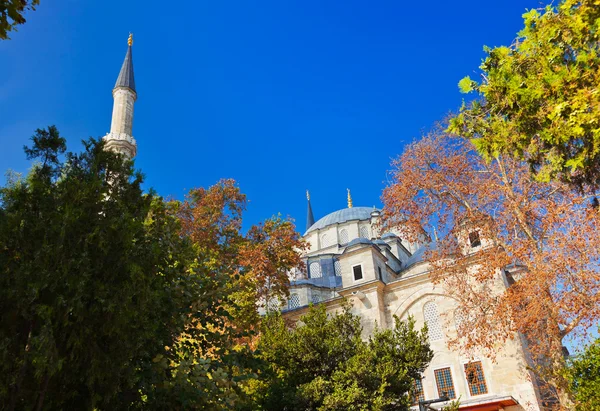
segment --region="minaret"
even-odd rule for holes
[[[312,209],[310,199],[310,195],[308,190],[306,191],[307,201],[307,214],[306,227],[306,231],[315,223]]]
[[[132,53],[132,47],[133,41],[131,33],[128,39],[128,49],[113,91],[113,98],[114,102],[110,132],[103,138],[106,143],[106,148],[120,153],[129,158],[135,157],[137,150],[136,142],[132,135],[133,117],[134,102],[136,101],[137,97],[135,86]]]

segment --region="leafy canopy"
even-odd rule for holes
[[[411,317],[406,323],[396,319],[395,328],[386,330],[378,330],[365,342],[361,337],[360,319],[352,314],[348,305],[338,313],[328,316],[324,305],[309,308],[308,313],[302,316],[297,327],[289,327],[278,313],[265,321],[258,347],[261,359],[267,363],[267,369],[247,386],[254,401],[250,409],[279,410],[394,410],[408,409],[410,401],[409,395],[414,379],[418,379],[434,355],[427,344],[426,330],[416,331]]]
[[[16,26],[25,23],[24,13],[28,10],[35,10],[35,6],[39,5],[39,0],[4,0],[0,2],[0,40],[5,40],[10,39],[8,33],[12,31],[16,31]]]
[[[600,94],[597,89],[600,82],[600,4],[598,0],[565,0],[556,7],[548,6],[543,12],[531,10],[524,14],[524,27],[512,45],[485,49],[487,56],[480,67],[483,79],[479,82],[466,77],[459,82],[459,89],[465,93],[476,93],[478,98],[468,104],[463,104],[459,114],[450,121],[449,131],[471,139],[481,154],[489,160],[502,153],[526,160],[540,181],[560,179],[580,188],[597,187],[600,182]]]
[[[567,372],[572,382],[571,387],[574,393],[578,411],[600,411],[600,339],[597,339],[587,346],[584,351],[571,358],[567,368]]]
[[[218,410],[234,408],[244,395],[238,384],[255,373],[259,365],[248,345],[258,321],[257,302],[271,283],[274,293],[287,293],[287,271],[301,263],[297,252],[303,245],[290,221],[276,217],[252,228],[247,236],[240,233],[241,215],[245,198],[233,181],[224,181],[210,188],[193,190],[185,202],[166,202],[152,193],[144,194],[141,188],[143,178],[130,161],[105,149],[103,142],[92,139],[85,141],[83,153],[67,153],[65,141],[54,126],[35,131],[32,147],[24,149],[28,158],[37,161],[27,178],[12,178],[0,191],[0,402],[10,409],[188,409]]]

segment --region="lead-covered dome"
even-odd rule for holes
[[[307,233],[335,224],[338,224],[355,220],[370,220],[372,211],[379,211],[378,209],[371,207],[353,207],[336,211],[325,216],[320,219],[309,228],[306,232]]]

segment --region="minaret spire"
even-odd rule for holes
[[[306,228],[307,232],[309,228],[315,223],[312,209],[310,199],[310,195],[308,190],[306,191],[307,201],[307,213]]]
[[[137,145],[135,140],[132,135],[134,103],[137,98],[134,76],[132,52],[133,36],[130,32],[128,39],[128,48],[118,77],[113,90],[113,98],[114,102],[110,132],[104,138],[106,144],[106,148],[120,153],[132,159],[136,155],[137,149]]]
[[[352,208],[353,206],[352,198],[351,196],[350,189],[347,189],[347,202],[348,208]]]

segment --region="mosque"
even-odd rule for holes
[[[310,246],[304,256],[307,270],[291,273],[291,288],[288,300],[269,302],[270,308],[281,310],[286,318],[297,319],[308,310],[310,304],[325,304],[329,313],[339,310],[344,299],[350,300],[353,312],[361,318],[365,336],[377,328],[393,327],[394,316],[405,319],[412,314],[419,328],[427,323],[430,344],[435,356],[420,380],[415,381],[415,410],[419,401],[434,400],[445,394],[452,399],[460,399],[460,409],[466,411],[494,411],[541,410],[540,394],[533,375],[527,371],[527,348],[522,339],[516,336],[501,346],[494,362],[485,357],[467,358],[447,347],[447,339],[456,333],[455,301],[445,295],[440,285],[433,285],[429,275],[429,265],[422,257],[429,240],[425,235],[417,242],[409,242],[398,232],[379,233],[377,224],[382,211],[371,207],[354,207],[349,190],[347,208],[335,211],[315,221],[307,192],[308,205],[306,230],[303,236]],[[132,50],[132,38],[130,34],[126,55],[113,90],[114,102],[110,132],[104,138],[107,148],[133,158],[137,152],[137,145],[132,133],[134,104],[137,98],[134,76]],[[468,247],[474,252],[483,245],[479,237],[470,235]],[[440,409],[445,402],[432,404],[432,409]],[[503,277],[504,287],[508,287],[508,279]]]

